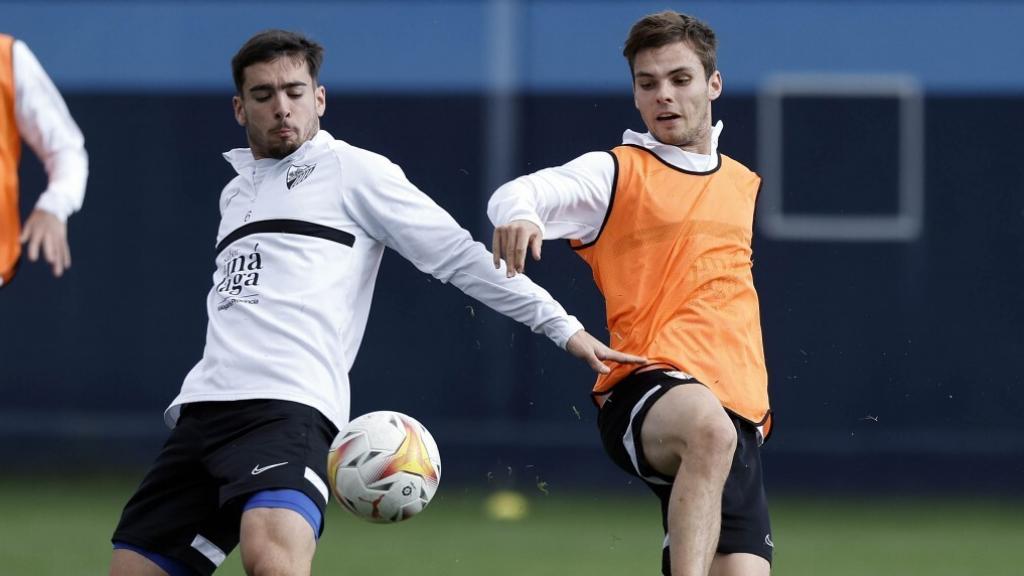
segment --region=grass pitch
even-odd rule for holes
[[[651,497],[625,497],[602,494],[528,494],[529,513],[518,521],[496,521],[486,514],[484,505],[485,493],[443,486],[436,499],[422,515],[399,525],[374,525],[355,519],[332,503],[314,566],[315,574],[402,574],[520,576],[658,574],[661,534],[657,502]],[[774,498],[772,504],[776,560],[773,573],[782,575],[881,576],[1019,576],[1024,573],[1024,502],[939,498],[925,499],[852,498],[812,499]],[[134,485],[128,480],[35,481],[0,479],[0,573],[7,575],[69,575],[106,573],[110,553],[109,536]],[[242,575],[236,550],[217,574]]]

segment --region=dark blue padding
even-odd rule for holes
[[[292,489],[277,489],[275,490],[265,490],[257,492],[251,496],[243,508],[243,512],[253,508],[283,508],[293,510],[303,516],[312,527],[315,538],[319,537],[322,520],[322,515],[318,507],[307,495],[300,491]]]
[[[171,576],[198,576],[198,573],[185,564],[164,555],[144,549],[140,547],[122,542],[113,542],[113,549],[124,549],[133,551],[145,557],[157,565]]]

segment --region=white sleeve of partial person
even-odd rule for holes
[[[442,208],[410,182],[399,167],[378,156],[370,165],[364,165],[357,171],[349,169],[345,172],[345,190],[352,192],[345,200],[351,215],[368,233],[412,262],[418,269],[454,286],[497,311],[526,325],[535,332],[544,334],[563,349],[569,338],[584,327],[575,317],[568,315],[564,309],[550,294],[523,275],[507,279],[504,270],[494,269],[492,255],[464,229]]]
[[[62,221],[81,208],[84,198],[88,169],[88,160],[82,133],[70,114],[64,101],[57,89],[27,45],[20,41],[15,41],[13,45],[13,70],[15,93],[15,116],[21,136],[41,161],[48,176],[48,185],[37,201],[36,208],[52,213]]]
[[[579,239],[587,243],[597,237],[604,221],[610,202],[615,174],[615,163],[609,152],[589,152],[561,166],[544,169],[512,180],[496,190],[489,201],[487,210],[488,216],[494,226],[500,226],[516,220],[528,220],[539,226],[545,239]]]

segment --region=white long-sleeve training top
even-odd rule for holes
[[[537,225],[541,230],[544,239],[578,239],[585,243],[593,241],[599,233],[607,213],[615,179],[615,166],[611,153],[599,151],[586,153],[563,165],[544,169],[515,179],[501,186],[493,193],[487,208],[488,217],[494,226],[501,226],[516,220],[527,220]],[[641,134],[630,130],[624,131],[622,143],[641,146],[652,151],[665,162],[675,167],[694,172],[706,172],[715,169],[719,161],[716,147],[724,125],[720,121],[712,127],[710,154],[706,155],[684,151],[676,146],[664,144],[653,137],[649,132]]]
[[[62,221],[81,208],[84,198],[88,173],[88,159],[81,130],[71,116],[61,95],[35,56],[24,42],[15,39],[12,49],[13,70],[15,94],[15,116],[20,135],[41,161],[48,176],[48,186],[38,199],[35,207],[54,214]]]
[[[220,202],[221,213],[213,286],[207,297],[208,329],[203,357],[187,376],[180,392],[165,412],[167,425],[174,427],[183,404],[210,400],[279,399],[303,403],[319,410],[340,428],[348,421],[350,408],[349,375],[365,329],[378,268],[385,247],[391,247],[425,273],[452,284],[479,301],[545,335],[561,347],[583,326],[547,293],[524,276],[506,278],[504,270],[495,270],[491,254],[445,211],[409,182],[400,168],[382,156],[347,144],[322,131],[285,159],[254,159],[250,149],[235,149],[224,155],[239,174],[223,189]]]

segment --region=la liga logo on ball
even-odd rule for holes
[[[398,522],[414,516],[425,508],[436,492],[441,474],[440,456],[436,443],[424,426],[412,417],[394,411],[379,411],[366,414],[349,422],[334,439],[328,458],[328,474],[332,493],[342,506],[357,516],[370,521],[384,523]]]

